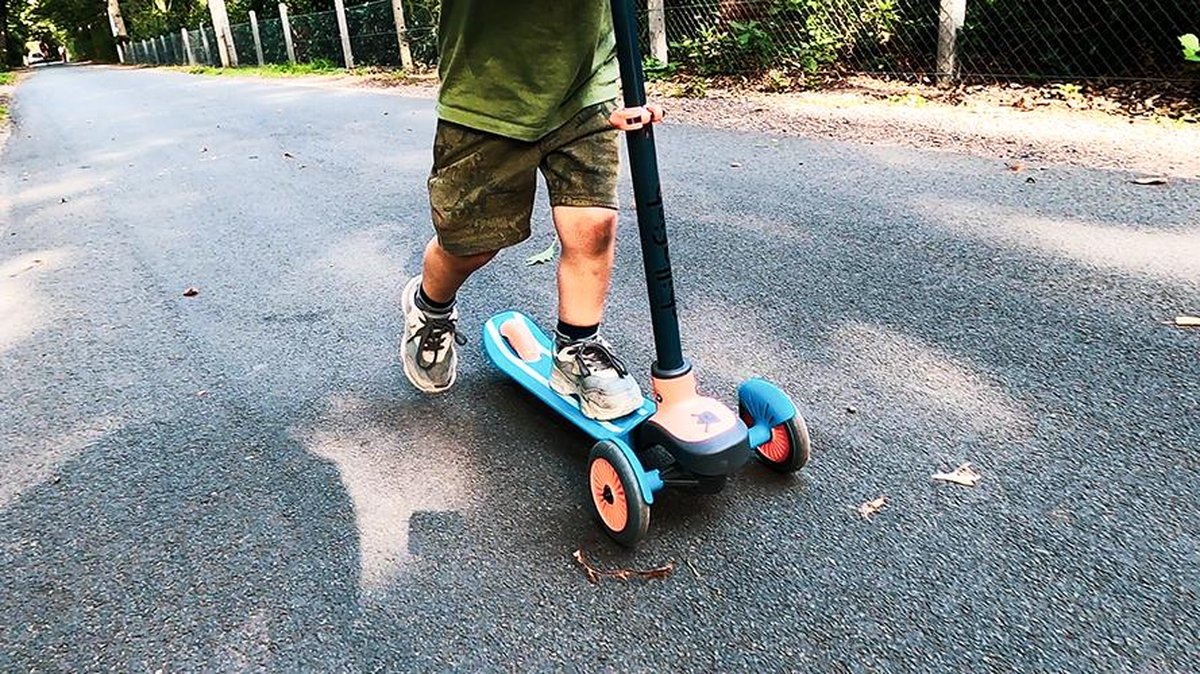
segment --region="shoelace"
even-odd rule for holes
[[[628,375],[628,370],[622,361],[614,354],[609,346],[597,340],[580,343],[576,348],[574,356],[582,375],[589,376],[596,370],[604,370],[611,369],[616,371],[622,377]]]
[[[417,354],[417,365],[424,370],[429,370],[438,363],[438,354],[443,348],[444,339],[448,335],[452,335],[455,342],[460,345],[466,345],[467,339],[457,332],[455,321],[448,317],[436,317],[423,314],[420,318],[422,325],[413,335],[410,341],[420,339]],[[427,361],[424,357],[426,353],[432,354]]]

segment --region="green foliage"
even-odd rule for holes
[[[729,39],[728,33],[713,25],[701,28],[694,36],[685,37],[671,44],[670,49],[675,58],[684,68],[701,75],[712,75],[725,71],[724,56]]]
[[[795,86],[796,82],[793,78],[783,71],[779,69],[771,69],[764,76],[763,88],[767,91],[772,92],[780,92],[789,91]]]
[[[901,19],[897,0],[771,0],[760,5],[739,5],[738,18],[724,18],[719,8],[696,17],[701,27],[672,43],[673,53],[686,70],[703,76],[739,72],[763,73],[774,69],[799,70],[813,74],[861,48],[878,48],[890,41]],[[855,19],[847,20],[849,11],[857,14]]]
[[[0,72],[0,86],[8,86],[14,84],[16,76],[15,73],[9,72]]]
[[[1189,34],[1181,37],[1180,39],[1183,49],[1184,58],[1189,61],[1200,63],[1200,37],[1194,34]]]
[[[674,75],[678,70],[679,66],[674,63],[665,64],[652,57],[648,56],[643,59],[643,69],[645,77],[647,81],[658,81],[668,79]]]
[[[131,39],[138,40],[158,37],[170,33],[178,33],[181,28],[195,29],[202,24],[211,24],[211,16],[207,4],[198,0],[122,0],[121,5],[122,14]],[[232,2],[228,7],[233,21],[233,7]]]
[[[332,62],[324,59],[317,59],[311,62],[292,64],[267,64],[263,66],[250,66],[234,68],[225,68],[202,65],[182,67],[183,71],[191,74],[215,76],[240,75],[252,75],[271,78],[298,77],[309,75],[331,74],[342,69]]]
[[[411,53],[416,63],[431,64],[436,64],[438,55],[437,27],[440,14],[441,0],[402,0],[403,2]]]
[[[105,61],[115,60],[116,56],[110,29],[105,0],[39,0],[31,8],[29,16],[31,31],[29,39],[45,40],[57,44],[65,43],[72,58]]]
[[[49,36],[51,27],[32,16],[32,10],[28,0],[0,0],[0,5],[4,5],[4,20],[7,31],[5,38],[5,53],[0,54],[0,69],[23,66],[26,42],[36,39],[40,40]]]
[[[704,98],[708,92],[708,80],[701,77],[689,76],[685,75],[677,78],[672,82],[672,86],[668,89],[667,94],[672,97],[679,98]]]

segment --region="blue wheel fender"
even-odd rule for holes
[[[756,423],[760,422],[772,427],[793,419],[797,414],[797,409],[787,394],[776,386],[762,379],[755,379],[747,380],[739,387],[738,394],[739,402],[750,414]]]
[[[648,505],[652,505],[654,501],[654,493],[660,490],[665,486],[658,470],[646,471],[636,454],[626,442],[620,439],[612,438],[607,441],[616,445],[632,466],[637,477],[643,498]]]
[[[754,448],[763,445],[770,437],[770,429],[778,425],[793,420],[797,415],[797,409],[787,394],[774,385],[762,379],[757,378],[746,381],[739,387],[738,394],[739,401],[754,421],[751,431],[750,443]]]

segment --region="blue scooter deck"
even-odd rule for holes
[[[617,439],[628,442],[630,432],[655,413],[656,407],[652,400],[645,398],[640,409],[625,417],[610,421],[599,421],[586,417],[580,409],[579,402],[573,397],[559,395],[550,387],[550,375],[553,364],[553,343],[550,337],[525,315],[513,310],[497,314],[486,321],[483,328],[483,339],[487,355],[496,366],[560,414],[596,440]],[[537,342],[539,349],[537,360],[525,361],[502,334],[502,326],[509,320],[523,321]]]

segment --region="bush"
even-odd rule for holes
[[[695,28],[686,36],[672,43],[672,56],[685,70],[702,75],[741,73],[762,73],[777,69],[817,72],[857,52],[874,53],[891,40],[901,19],[898,0],[769,0],[759,3],[734,3],[724,7],[713,7],[694,16]]]

